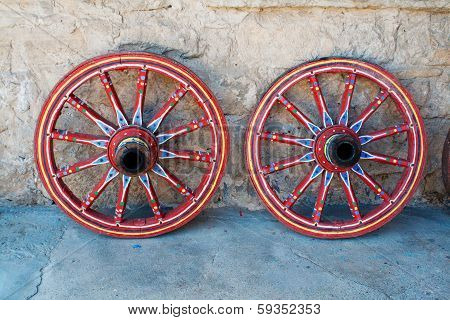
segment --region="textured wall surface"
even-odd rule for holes
[[[47,197],[37,176],[33,158],[33,134],[40,108],[53,86],[65,73],[84,60],[97,55],[124,50],[137,50],[159,53],[185,64],[202,78],[218,98],[231,128],[232,147],[227,174],[211,205],[244,205],[250,208],[260,208],[261,204],[248,181],[244,166],[242,151],[245,127],[251,113],[263,93],[280,74],[305,61],[328,56],[343,56],[363,59],[378,64],[392,72],[413,95],[424,119],[428,134],[429,152],[425,178],[414,199],[415,203],[443,204],[446,200],[441,175],[441,155],[444,141],[450,122],[450,3],[445,0],[366,1],[290,0],[239,0],[225,1],[213,0],[191,1],[164,0],[158,1],[82,1],[42,0],[32,1],[0,0],[0,108],[2,119],[0,126],[0,199],[4,203],[27,204],[48,202]]]

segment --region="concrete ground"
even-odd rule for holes
[[[290,231],[266,212],[241,212],[237,209],[222,209],[208,210],[180,230],[156,238],[136,240],[121,240],[95,234],[83,228],[68,218],[55,207],[0,207],[0,299],[446,299],[450,299],[449,252],[450,217],[445,210],[409,208],[382,229],[357,239],[333,241],[313,239]]]

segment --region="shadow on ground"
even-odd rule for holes
[[[68,218],[55,207],[0,207],[0,299],[311,299],[449,299],[450,287],[448,272],[450,218],[444,210],[409,208],[382,229],[360,238],[334,241],[309,238],[290,231],[264,211],[250,213],[234,208],[208,210],[182,229],[156,238],[136,240],[121,240],[95,234],[83,228]]]

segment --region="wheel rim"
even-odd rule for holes
[[[228,136],[225,119],[214,97],[206,86],[191,70],[169,59],[146,53],[121,53],[94,58],[80,65],[62,79],[49,96],[41,112],[35,136],[35,151],[38,170],[45,187],[55,202],[72,218],[83,225],[95,231],[118,237],[149,237],[173,230],[185,224],[196,216],[214,193],[223,174],[228,148]],[[148,78],[152,72],[177,83],[177,88],[149,120],[144,119],[144,107]],[[55,160],[54,144],[56,140],[99,148],[99,152],[92,157],[59,167]],[[109,121],[76,94],[84,84],[97,80],[105,92],[115,121]],[[110,76],[123,71],[135,73],[136,79],[134,90],[135,97],[129,119]],[[64,105],[77,111],[102,134],[96,135],[78,132],[71,132],[57,126]],[[188,96],[193,99],[202,116],[174,128],[161,129],[170,113]],[[65,177],[76,174],[81,175],[85,169],[101,168],[102,175],[82,200],[64,182]],[[147,199],[150,209],[146,217],[127,219],[127,201],[132,179],[138,181]],[[167,161],[179,160],[191,164],[203,164],[203,173],[198,184],[192,189],[167,168]],[[207,130],[210,137],[206,147],[198,150],[177,150],[167,148],[168,142],[184,137],[195,131],[201,132]],[[170,209],[162,210],[154,185],[157,176],[183,196],[183,201]],[[114,179],[120,179],[114,214],[109,215],[99,209],[94,209],[93,205]]]
[[[246,158],[247,166],[253,184],[264,203],[275,217],[289,227],[299,232],[316,237],[331,238],[343,238],[361,235],[379,228],[398,214],[417,188],[423,169],[426,150],[423,122],[416,107],[408,93],[393,76],[381,68],[371,64],[355,60],[339,58],[333,58],[304,64],[290,71],[274,83],[261,100],[250,121],[247,133]],[[350,213],[347,219],[323,221],[323,211],[330,189],[331,181],[337,178],[344,193]],[[318,78],[328,74],[345,74],[345,80],[336,117],[331,116],[327,104],[333,104],[325,98]],[[400,124],[363,134],[363,127],[376,112],[382,112],[383,104],[387,98],[392,100],[402,120]],[[403,169],[401,175],[392,191],[388,192],[364,168],[367,161],[375,161],[380,164],[396,166]],[[407,136],[407,155],[405,159],[368,151],[366,147],[376,141],[402,134]],[[303,129],[305,133],[301,136],[267,130],[266,126],[275,108],[285,110]],[[271,175],[298,166],[307,164],[311,167],[306,174],[298,178],[292,191],[284,197],[276,189],[276,184],[270,181]],[[380,90],[373,100],[366,106],[353,107],[357,109],[357,117],[352,121],[348,120],[354,91],[361,78],[377,86]],[[303,82],[308,83],[311,96],[319,116],[319,122],[312,121],[303,110],[287,97],[291,90]],[[366,212],[361,212],[352,182],[358,178],[369,189],[377,195],[381,202]],[[261,160],[267,142],[278,144],[296,146],[298,155],[280,160]],[[302,204],[302,196],[311,185],[318,182],[316,197],[310,212],[299,212],[295,205]]]

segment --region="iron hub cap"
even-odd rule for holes
[[[153,134],[144,128],[136,126],[129,126],[120,128],[112,138],[108,146],[108,156],[111,164],[120,172],[129,176],[138,176],[150,170],[155,164],[158,158],[158,145]]]
[[[336,125],[324,129],[317,137],[314,150],[315,156],[318,161],[320,166],[329,171],[334,172],[342,172],[347,170],[357,164],[360,159],[362,149],[360,141],[357,135],[352,130],[347,127]]]

